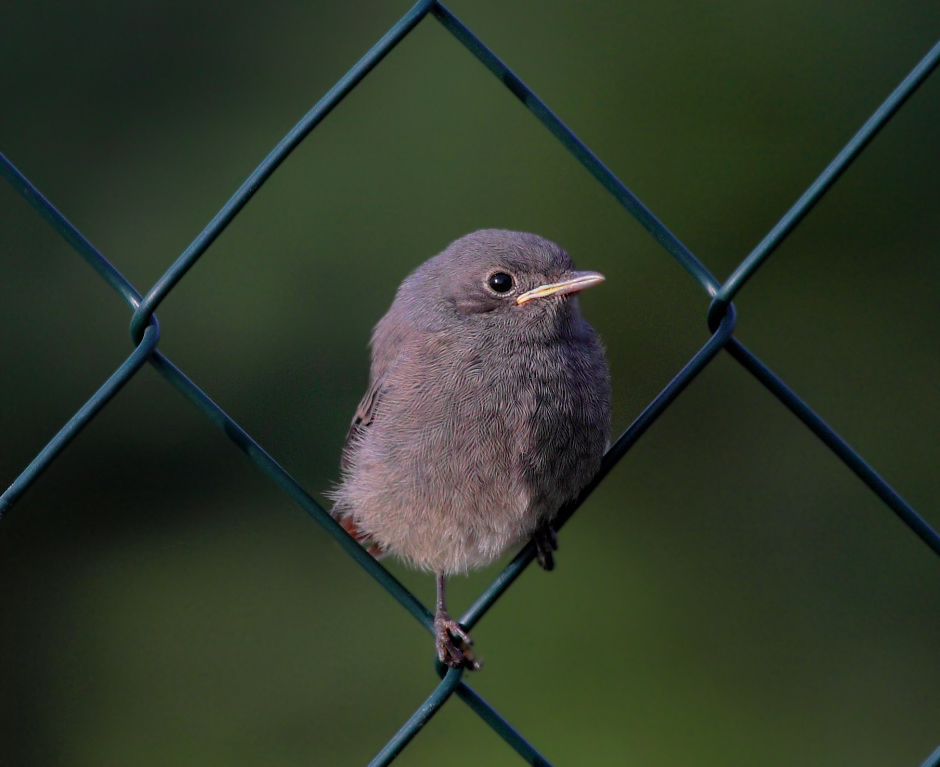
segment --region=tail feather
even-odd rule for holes
[[[367,547],[368,553],[377,559],[382,558],[386,553],[379,544],[372,540],[370,535],[360,530],[351,516],[347,515],[339,518],[338,521],[345,531],[359,543]]]

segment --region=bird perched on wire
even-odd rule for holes
[[[463,237],[417,268],[401,283],[393,304],[373,330],[370,384],[352,420],[343,451],[341,482],[333,492],[333,516],[376,556],[391,554],[437,575],[436,648],[439,659],[450,667],[478,668],[466,630],[446,612],[445,577],[490,564],[506,550],[533,538],[541,567],[552,569],[557,540],[551,523],[562,505],[575,498],[597,471],[609,437],[610,389],[608,366],[597,334],[581,315],[575,294],[604,280],[598,272],[577,271],[565,250],[538,235],[500,230],[481,230]]]

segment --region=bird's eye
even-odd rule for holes
[[[513,289],[513,279],[510,275],[503,272],[496,272],[488,278],[487,283],[491,289],[497,293],[504,294]]]

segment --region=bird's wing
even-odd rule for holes
[[[349,427],[342,452],[341,459],[341,468],[346,469],[349,461],[349,456],[353,442],[358,439],[374,420],[377,405],[381,397],[383,378],[375,378],[371,382],[369,387],[359,404]]]
[[[357,409],[348,430],[341,457],[341,468],[345,471],[348,467],[353,445],[373,422],[379,402],[386,388],[387,372],[401,353],[410,332],[408,324],[398,321],[400,310],[396,302],[379,322],[373,332],[372,347],[372,361],[370,367],[370,384]]]

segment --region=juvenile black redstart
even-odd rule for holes
[[[575,294],[604,280],[598,272],[577,271],[565,250],[535,234],[483,229],[463,237],[417,268],[400,286],[391,308],[373,330],[370,384],[351,423],[342,455],[342,480],[334,492],[333,516],[377,557],[390,553],[437,575],[436,647],[439,660],[452,667],[478,668],[467,632],[446,612],[445,577],[489,564],[508,548],[534,538],[540,565],[551,570],[557,543],[552,523],[561,505],[575,498],[596,472],[608,440],[610,420],[609,370],[596,332],[581,316]]]

